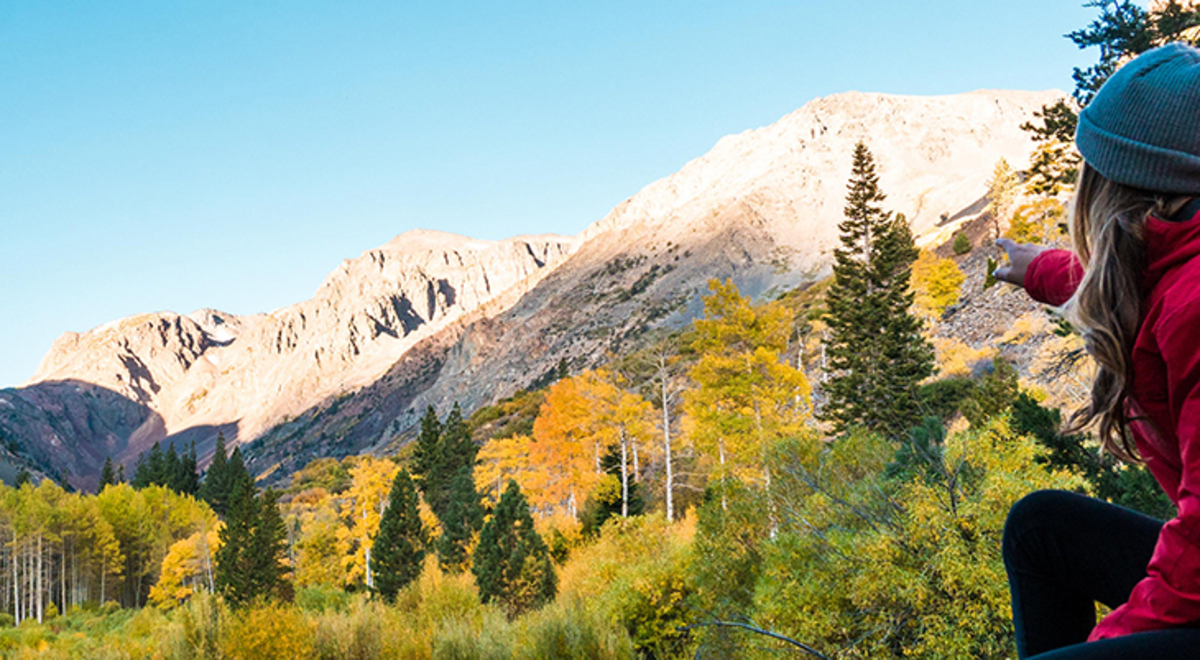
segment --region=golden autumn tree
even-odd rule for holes
[[[691,346],[699,358],[688,374],[697,385],[685,395],[685,428],[694,445],[703,453],[717,459],[717,476],[760,474],[769,482],[763,455],[772,441],[800,434],[811,415],[810,400],[811,388],[804,374],[784,358],[792,328],[792,312],[778,303],[754,307],[729,279],[723,283],[714,279],[709,284],[712,294],[704,299],[705,317],[695,320],[696,338]]]
[[[914,304],[922,315],[929,317],[938,317],[949,307],[958,301],[962,284],[966,277],[952,259],[937,257],[932,251],[922,250],[912,266],[912,287],[914,291]]]
[[[346,582],[354,582],[361,579],[369,589],[374,586],[370,568],[371,551],[388,498],[392,483],[400,468],[394,461],[363,456],[350,471],[352,483],[346,495],[349,500],[342,512],[347,525],[339,530],[339,538],[350,551],[342,560],[346,573]]]
[[[309,586],[321,584],[338,585],[345,583],[346,568],[341,561],[350,554],[349,535],[343,532],[345,526],[340,517],[334,500],[325,488],[317,487],[305,490],[293,497],[288,507],[287,525],[291,531],[295,568],[295,581],[298,586]]]
[[[184,602],[198,591],[213,591],[213,557],[220,545],[219,534],[221,523],[217,522],[208,530],[206,535],[199,531],[172,544],[163,560],[159,580],[149,591],[149,601],[162,609],[170,609]]]
[[[640,459],[654,433],[651,405],[640,396],[623,389],[618,378],[606,370],[594,370],[561,380],[550,387],[533,427],[533,441],[527,445],[531,471],[539,476],[528,481],[528,494],[533,505],[547,512],[555,508],[564,508],[575,517],[582,499],[595,488],[603,474],[602,458],[610,450],[620,451],[620,477],[626,497],[630,480],[639,468]]]

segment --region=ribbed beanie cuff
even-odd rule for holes
[[[1110,180],[1138,188],[1175,194],[1200,195],[1200,50],[1181,44],[1171,44],[1144,53],[1121,68],[1104,84],[1091,103],[1080,113],[1076,136],[1076,145],[1088,165]]]

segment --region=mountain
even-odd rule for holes
[[[706,154],[627,199],[577,237],[541,236],[490,242],[418,229],[340,265],[308,301],[265,314],[237,316],[215,310],[141,315],[57,339],[33,378],[21,388],[0,391],[0,469],[11,458],[82,487],[92,485],[107,454],[128,465],[156,441],[194,442],[204,456],[219,432],[245,446],[253,470],[274,480],[318,455],[338,456],[391,446],[406,437],[427,404],[444,412],[458,400],[468,411],[543,380],[564,360],[573,371],[597,364],[654,328],[679,326],[698,315],[707,279],[731,277],[749,295],[762,296],[797,286],[828,273],[854,144],[863,139],[875,154],[889,208],[905,213],[923,241],[941,240],[984,208],[985,183],[999,157],[1024,167],[1033,145],[1018,126],[1061,92],[982,91],[934,98],[849,92],[813,101],[769,126],[723,138]]]

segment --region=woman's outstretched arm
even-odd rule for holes
[[[1038,245],[1017,243],[1009,239],[1002,238],[996,242],[1009,255],[1010,263],[996,269],[994,276],[999,280],[1024,287],[1031,297],[1040,302],[1059,307],[1072,296],[1083,276],[1083,269],[1075,255],[1069,250],[1048,249]]]

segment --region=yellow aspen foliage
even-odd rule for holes
[[[497,438],[490,440],[481,447],[477,455],[477,463],[475,474],[476,490],[494,504],[498,502],[505,484],[511,479],[515,480],[521,485],[522,491],[531,502],[544,500],[545,472],[537,469],[530,460],[532,438],[525,435],[516,435],[508,438]]]
[[[976,349],[955,338],[933,337],[932,342],[935,350],[937,371],[940,377],[966,377],[971,375],[975,365],[982,361],[990,361],[996,353],[996,349],[991,346],[986,346]]]
[[[624,446],[630,453],[634,444],[651,449],[654,430],[651,405],[640,396],[623,390],[614,376],[605,370],[584,372],[574,377],[561,380],[550,387],[534,425],[532,442],[527,443],[529,470],[523,475],[514,475],[531,505],[545,513],[558,508],[574,516],[601,476],[601,458],[610,448]],[[490,456],[496,456],[503,448],[497,448]]]
[[[361,581],[368,586],[372,586],[373,580],[369,570],[370,553],[392,485],[399,468],[393,461],[364,456],[350,469],[352,484],[346,493],[347,501],[342,511],[343,518],[348,525],[338,530],[339,538],[350,552],[342,558],[347,584]]]
[[[1066,237],[1062,227],[1066,220],[1066,211],[1064,205],[1057,198],[1051,197],[1033,201],[1023,205],[1016,210],[1005,236],[1019,243],[1031,243],[1047,245],[1055,244]]]
[[[803,372],[790,364],[783,358],[792,329],[792,311],[776,303],[756,307],[729,281],[712,280],[709,284],[712,294],[705,299],[705,316],[695,321],[697,336],[692,345],[699,359],[688,374],[698,386],[685,394],[684,430],[699,451],[716,461],[717,476],[762,471],[764,453],[773,440],[800,435],[811,416],[811,388]]]
[[[937,257],[932,251],[922,250],[912,266],[911,284],[915,294],[914,301],[918,311],[928,318],[937,318],[949,307],[958,301],[962,284],[966,277],[952,259]]]
[[[297,495],[289,505],[288,526],[294,531],[295,581],[297,586],[309,586],[322,584],[333,585],[343,584],[346,580],[342,558],[349,554],[349,544],[347,536],[342,533],[344,526],[333,500],[324,488],[312,488]]]
[[[163,560],[159,580],[149,591],[149,600],[162,609],[171,609],[182,603],[199,590],[211,591],[210,584],[213,568],[213,557],[220,546],[219,531],[222,523],[218,522],[208,531],[203,543],[201,532],[197,532],[172,544]]]

